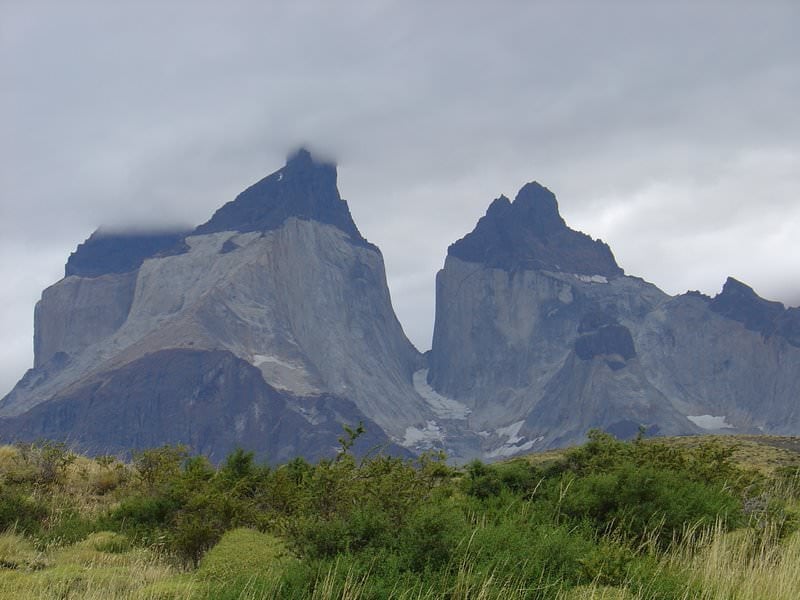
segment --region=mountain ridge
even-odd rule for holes
[[[422,355],[407,338],[392,308],[381,251],[362,236],[338,190],[336,166],[301,149],[288,157],[285,166],[254,183],[193,230],[93,234],[68,258],[64,279],[45,289],[35,311],[34,365],[0,403],[0,439],[79,434],[90,447],[108,446],[106,426],[127,443],[183,442],[221,453],[238,443],[255,444],[258,452],[281,458],[283,445],[302,455],[318,457],[334,448],[335,420],[369,423],[370,440],[397,453],[443,449],[458,463],[477,458],[488,460],[579,442],[591,427],[625,436],[635,435],[642,426],[648,434],[682,435],[706,432],[800,434],[800,413],[793,408],[800,389],[800,310],[760,298],[752,288],[730,277],[715,298],[692,292],[672,297],[641,278],[625,274],[606,243],[570,228],[561,216],[555,194],[535,181],[523,186],[512,201],[500,195],[471,231],[451,245],[436,279],[436,313],[431,350]],[[205,381],[203,373],[224,373],[223,379]],[[155,399],[151,404],[137,404],[137,398]]]

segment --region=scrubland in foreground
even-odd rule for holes
[[[251,454],[236,450],[219,468],[174,446],[138,452],[129,464],[111,457],[87,458],[54,443],[0,447],[0,539],[0,598],[235,599],[276,598],[525,599],[793,599],[800,589],[800,460],[795,439],[746,437],[619,441],[595,431],[585,446],[491,465],[474,462],[459,470],[445,465],[444,456],[429,454],[413,461],[377,455],[357,460],[347,450],[357,431],[347,430],[339,456],[313,465],[299,459],[276,468],[255,463]]]

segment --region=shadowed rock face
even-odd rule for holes
[[[766,336],[777,335],[782,336],[794,346],[800,347],[800,309],[785,309],[782,303],[766,300],[758,296],[752,288],[730,276],[724,284],[722,292],[715,297],[709,304],[711,310],[723,316],[741,323],[749,330],[758,332]]]
[[[404,451],[390,443],[375,424],[367,419],[350,401],[325,395],[303,401],[268,385],[257,368],[226,351],[165,350],[148,355],[119,368],[99,374],[16,418],[0,419],[0,439],[31,441],[42,439],[66,441],[91,454],[120,454],[164,444],[184,444],[218,462],[237,447],[256,449],[260,458],[280,463],[298,455],[313,459],[329,456],[342,432],[340,424],[364,421],[367,433],[356,450],[363,452],[376,445],[386,445],[390,452],[403,455]],[[299,410],[314,416],[310,421]]]
[[[105,232],[98,229],[70,255],[65,268],[65,276],[94,277],[109,274],[125,273],[138,269],[144,260],[163,252],[180,250],[183,238],[189,231],[164,231],[148,233],[119,233]]]
[[[800,308],[787,308],[782,315],[779,315],[775,322],[777,332],[787,340],[792,345],[800,348]]]
[[[448,255],[467,261],[505,270],[522,269],[548,270],[610,277],[622,275],[623,271],[618,266],[608,246],[602,242],[567,227],[559,213],[556,197],[546,188],[533,181],[520,190],[513,203],[503,196],[495,200],[472,232],[449,247]]]
[[[635,357],[636,353],[632,336],[628,328],[618,323],[615,318],[601,310],[596,310],[585,315],[578,326],[578,337],[575,342],[575,353],[582,360],[591,360],[597,357],[605,357],[606,364],[614,371],[625,367],[626,361]]]
[[[614,324],[601,327],[596,331],[579,336],[575,343],[575,352],[581,360],[590,360],[598,356],[611,355],[618,356],[625,360],[633,359],[636,355],[633,341],[630,331],[624,325]],[[624,362],[616,361],[610,367],[614,369],[624,367]]]

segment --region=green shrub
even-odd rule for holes
[[[282,541],[271,535],[244,528],[238,528],[225,533],[217,544],[210,549],[201,560],[198,572],[200,578],[219,582],[223,582],[237,578],[269,575],[270,577],[279,575],[285,565],[294,560]]]
[[[48,488],[64,483],[67,469],[76,459],[77,455],[70,451],[63,442],[42,441],[34,443],[17,445],[18,454],[17,459],[19,464],[18,475],[22,475],[36,486]]]
[[[467,465],[466,470],[466,477],[464,481],[464,490],[467,494],[480,498],[487,498],[499,494],[502,487],[499,475],[495,469],[485,464],[478,460],[474,460]]]
[[[412,571],[421,571],[425,569],[439,569],[448,563],[460,541],[469,535],[464,518],[453,506],[442,503],[421,504],[409,517],[405,526],[399,533],[400,538],[398,543],[403,559]]]
[[[592,474],[576,478],[568,475],[569,480],[561,480],[557,513],[577,521],[588,519],[599,532],[617,532],[628,538],[641,541],[653,535],[664,548],[687,527],[712,524],[718,519],[722,519],[730,526],[737,524],[740,518],[740,505],[738,500],[719,487],[688,480],[680,473],[646,466],[642,467],[631,464],[624,464],[609,472]]]
[[[167,528],[179,506],[175,499],[167,497],[132,496],[123,500],[102,522],[105,528],[124,533],[138,542],[145,543],[153,543],[160,534]]]
[[[505,463],[501,463],[496,466],[495,469],[500,482],[506,489],[519,494],[529,493],[536,489],[543,478],[543,473],[523,459],[518,459]]]
[[[161,447],[133,452],[133,465],[138,479],[148,491],[153,492],[158,488],[175,480],[180,474],[181,466],[188,456],[188,449],[181,445],[175,446],[165,445]]]
[[[41,527],[49,512],[45,504],[41,500],[36,500],[20,491],[6,486],[0,486],[0,532],[12,528],[19,532],[29,534],[37,532]]]
[[[42,528],[36,537],[36,545],[43,549],[53,545],[59,546],[72,544],[83,540],[90,534],[103,528],[103,524],[93,517],[86,515],[74,508],[70,507],[59,511],[50,517],[48,527]]]

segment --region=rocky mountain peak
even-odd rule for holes
[[[196,228],[195,235],[227,231],[249,232],[274,230],[282,226],[285,221],[292,217],[333,225],[347,234],[354,243],[374,248],[361,235],[352,219],[347,203],[340,197],[337,185],[337,173],[335,164],[318,160],[304,147],[290,154],[284,167],[255,183],[218,210],[208,222]]]
[[[282,174],[285,178],[300,180],[316,180],[321,190],[329,194],[334,193],[338,198],[338,191],[336,190],[337,174],[336,164],[316,159],[306,148],[300,148],[287,156],[285,166],[275,173]]]
[[[547,188],[534,181],[527,184],[521,188],[516,197],[513,205],[518,215],[530,223],[532,229],[541,237],[567,228],[566,224],[559,212],[558,205],[555,195]]]
[[[509,198],[502,194],[501,196],[492,201],[487,210],[486,216],[493,219],[501,219],[503,214],[504,214],[511,209],[511,202]]]
[[[760,297],[751,287],[732,277],[728,277],[724,285],[721,293],[714,297],[710,304],[711,310],[726,317],[742,323],[747,329],[760,332],[765,335],[774,333],[776,320],[784,314],[784,307],[782,303],[766,300]]]
[[[524,269],[548,270],[589,275],[615,276],[623,274],[607,245],[599,240],[595,240],[583,233],[570,229],[560,215],[555,195],[548,189],[537,182],[531,182],[521,188],[513,202],[503,195],[493,201],[472,232],[449,247],[448,255],[467,261],[505,270]]]

